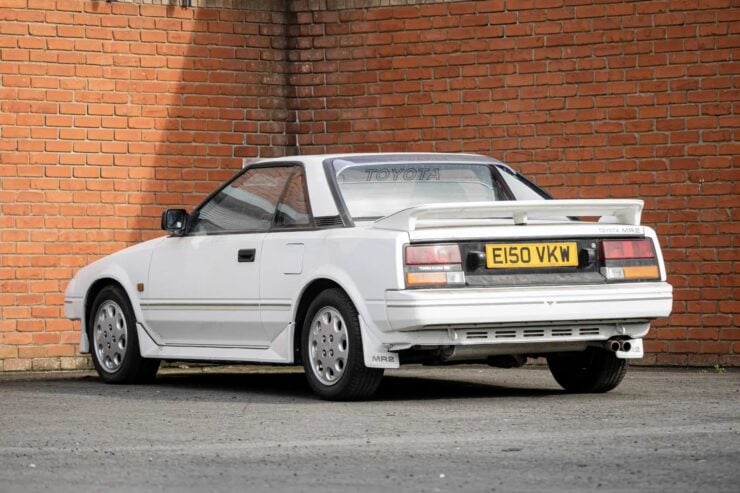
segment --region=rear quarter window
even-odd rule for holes
[[[549,198],[542,190],[538,190],[529,183],[505,167],[499,167],[503,180],[504,180],[514,196],[516,200],[545,200]]]

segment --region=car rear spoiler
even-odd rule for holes
[[[376,228],[411,232],[420,229],[449,226],[493,225],[491,220],[512,219],[514,224],[521,225],[526,224],[529,219],[565,218],[575,216],[601,216],[601,222],[616,223],[630,225],[640,225],[643,200],[619,199],[579,200],[544,200],[427,204],[406,209],[377,220],[373,226]]]

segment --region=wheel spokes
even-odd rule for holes
[[[114,300],[106,300],[97,309],[93,331],[93,343],[98,361],[104,370],[110,372],[116,372],[124,362],[128,337],[126,319],[120,306]]]
[[[335,308],[329,306],[323,308],[316,314],[312,323],[313,329],[309,337],[309,348],[308,355],[314,374],[323,385],[332,385],[340,379],[345,370],[348,351],[348,341],[345,322],[342,316]]]

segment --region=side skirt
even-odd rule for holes
[[[171,345],[161,344],[155,340],[141,323],[137,322],[137,331],[141,356],[146,358],[161,359],[186,360],[221,361],[268,363],[294,363],[292,339],[294,331],[294,323],[288,324],[272,342],[269,347],[251,346],[236,347]]]

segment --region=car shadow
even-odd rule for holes
[[[513,387],[477,382],[472,382],[460,379],[445,379],[425,377],[399,376],[386,376],[372,400],[379,401],[424,400],[451,399],[480,398],[531,397],[537,397],[563,394],[561,390],[555,389],[522,387]]]
[[[427,400],[473,398],[495,398],[529,396],[527,397],[562,394],[562,391],[554,389],[511,387],[455,379],[409,376],[397,376],[390,374],[385,376],[378,390],[369,401]],[[321,401],[311,391],[302,372],[287,373],[251,373],[169,374],[158,376],[156,386],[160,388],[231,392],[251,392],[260,394],[262,398],[270,396],[279,397],[291,397],[313,401]]]
[[[113,398],[119,397],[129,400],[210,401],[257,403],[281,403],[304,404],[324,402],[312,393],[301,370],[272,370],[268,368],[264,371],[204,372],[173,371],[161,372],[151,385],[107,385],[96,376],[88,374],[79,376],[48,376],[43,378],[11,380],[0,383],[0,388],[52,394],[83,395],[97,395]],[[470,381],[454,377],[438,378],[429,376],[397,375],[389,373],[384,378],[377,392],[369,401],[379,402],[490,398],[495,399],[515,397],[542,397],[562,394],[561,390],[546,388],[516,387]]]
[[[207,401],[304,404],[324,402],[312,393],[301,370],[267,369],[263,371],[214,371],[210,372],[172,371],[160,372],[154,383],[147,385],[107,385],[93,374],[75,375],[51,375],[30,379],[13,379],[0,382],[0,388],[52,394],[118,397],[132,400]],[[378,402],[489,398],[494,399],[517,397],[544,397],[552,395],[562,395],[563,391],[559,389],[506,386],[493,383],[473,382],[457,376],[438,378],[431,376],[397,375],[387,372],[378,390],[368,401]]]

